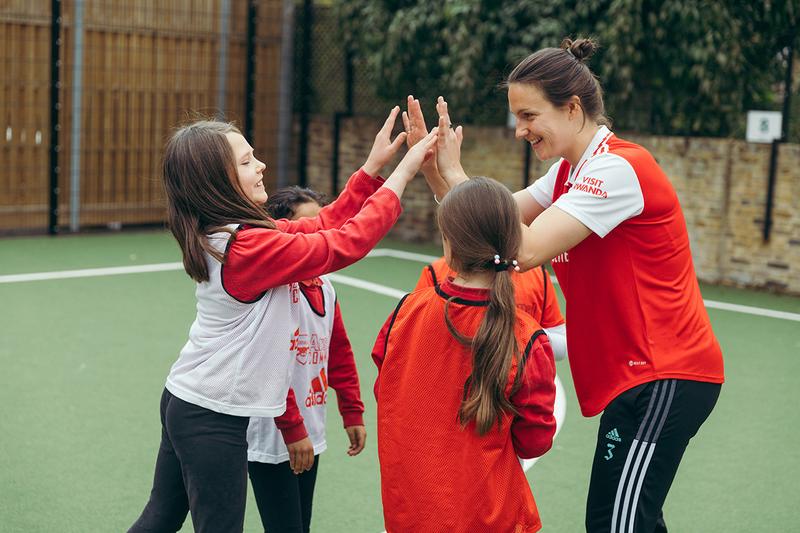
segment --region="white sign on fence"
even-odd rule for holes
[[[781,137],[782,117],[782,113],[775,111],[748,111],[747,116],[746,140],[749,142],[764,143],[771,143],[772,141]]]

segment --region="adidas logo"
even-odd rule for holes
[[[605,435],[606,438],[617,442],[622,442],[622,440],[616,428],[614,428]]]

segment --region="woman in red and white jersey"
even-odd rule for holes
[[[567,302],[567,339],[572,375],[583,415],[601,415],[587,504],[586,523],[587,531],[640,532],[667,531],[660,511],[685,449],[715,405],[724,377],[722,356],[702,300],[694,270],[685,221],[675,191],[664,172],[645,148],[616,137],[607,125],[600,85],[584,61],[597,49],[593,40],[565,40],[560,48],[545,48],[525,58],[507,79],[509,106],[516,119],[516,136],[529,142],[540,160],[558,158],[546,175],[515,195],[524,225],[519,261],[527,269],[551,260]],[[460,163],[461,127],[452,130],[445,100],[438,98],[439,127],[436,164],[422,167],[436,197],[442,198],[452,186],[468,179]],[[409,96],[409,114],[404,116],[411,144],[426,130],[418,102]]]

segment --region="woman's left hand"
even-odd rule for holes
[[[350,441],[350,446],[347,451],[348,456],[354,456],[359,454],[364,449],[366,438],[366,433],[365,426],[361,425],[352,426],[344,427]]]

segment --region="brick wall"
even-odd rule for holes
[[[749,143],[733,139],[664,137],[620,134],[625,138],[643,145],[652,153],[671,180],[678,194],[686,220],[698,278],[713,283],[764,288],[800,295],[800,145],[786,144],[780,147],[774,200],[772,236],[768,243],[762,242],[762,235],[771,145]],[[515,140],[511,129],[494,127],[468,127],[462,151],[463,167],[472,175],[487,175],[504,183],[513,191],[523,186],[524,144]],[[390,235],[396,238],[418,242],[440,242],[435,221],[435,204],[422,176],[409,186],[404,198],[404,213]],[[375,118],[354,117],[343,120],[340,135],[338,180],[341,187],[366,158],[381,122]],[[315,118],[310,125],[308,168],[309,186],[331,193],[332,172],[333,123],[329,120]],[[531,181],[543,174],[552,162],[542,163],[532,156],[530,172]],[[394,162],[387,165],[386,174],[394,167]]]

